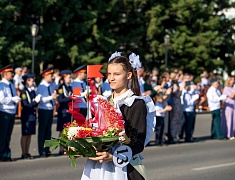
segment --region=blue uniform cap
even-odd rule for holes
[[[86,72],[87,70],[87,65],[85,64],[81,66],[80,66],[73,71],[73,72],[78,74],[78,73],[82,72]]]
[[[24,74],[26,75],[22,76],[22,79],[25,81],[30,78],[34,78],[36,76],[33,74]]]
[[[73,73],[69,70],[62,70],[59,74],[59,76],[63,76],[65,74],[69,74]]]
[[[218,81],[218,79],[216,78],[212,78],[211,80],[210,78],[210,83],[212,83]]]

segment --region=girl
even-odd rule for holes
[[[60,73],[61,79],[63,83],[59,85],[58,90],[59,95],[57,99],[59,103],[58,114],[57,127],[57,131],[61,131],[60,132],[59,136],[61,136],[61,132],[63,131],[63,125],[66,123],[71,122],[71,114],[67,112],[68,108],[69,110],[68,103],[72,101],[68,96],[72,94],[73,91],[71,86],[70,86],[72,78],[71,77],[71,71],[67,70],[62,70]],[[64,154],[63,150],[64,151],[62,147],[60,147],[59,155],[63,155]]]
[[[40,100],[40,95],[36,96],[36,93],[34,89],[34,75],[32,74],[27,74],[22,77],[23,79],[24,88],[21,92],[21,96],[22,102],[21,100],[22,106],[21,118],[22,130],[21,144],[22,152],[22,159],[32,159],[31,155],[29,154],[29,150],[31,139],[31,134],[35,134],[36,128],[36,107],[37,107]]]
[[[115,109],[121,113],[125,121],[125,132],[130,141],[127,145],[131,148],[133,157],[130,163],[126,166],[122,168],[115,166],[113,162],[113,156],[114,148],[107,152],[97,152],[97,157],[93,158],[89,158],[84,169],[82,180],[94,179],[97,180],[110,179],[117,180],[121,179],[125,180],[129,179],[138,180],[147,179],[146,174],[144,170],[139,170],[138,168],[141,163],[134,163],[138,160],[141,161],[141,157],[139,153],[143,151],[145,146],[149,141],[151,137],[154,130],[155,122],[155,108],[153,102],[149,96],[140,96],[141,93],[137,77],[137,70],[142,66],[139,60],[139,56],[136,56],[133,52],[129,57],[130,61],[119,53],[115,52],[111,57],[108,64],[108,79],[110,86],[114,91],[112,95],[109,99],[110,103],[114,105]],[[142,164],[142,169],[144,168]]]

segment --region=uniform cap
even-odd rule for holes
[[[48,74],[52,74],[53,72],[53,68],[51,67],[46,69],[40,74],[43,76],[43,77]]]
[[[211,80],[210,78],[210,83],[212,83],[218,81],[218,79],[216,78],[212,78]]]
[[[59,74],[59,76],[63,76],[65,74],[69,74],[73,73],[69,70],[62,70]]]
[[[1,69],[0,70],[1,73],[8,72],[13,72],[13,66],[12,65],[8,65],[6,66]]]
[[[73,71],[73,72],[77,74],[83,72],[87,72],[87,65],[85,64],[81,66],[80,66]]]
[[[25,81],[30,78],[34,78],[36,76],[33,74],[24,74],[26,75],[22,76],[22,79]]]

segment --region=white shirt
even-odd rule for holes
[[[161,117],[165,117],[165,113],[160,113],[157,111],[165,109],[163,108],[163,104],[158,102],[155,103],[156,112],[156,116]]]
[[[216,110],[220,109],[220,101],[219,96],[220,98],[221,94],[219,90],[212,86],[208,89],[206,96],[207,96],[208,105],[210,109],[210,111]]]
[[[15,103],[12,101],[12,97],[14,96],[17,96],[17,94],[13,84],[10,83],[10,81],[9,81],[4,78],[3,78],[1,82],[0,80],[0,111],[5,112],[11,114],[15,114],[16,112],[16,107],[17,107]],[[9,86],[11,84],[11,85],[12,91]],[[12,95],[13,92],[13,96]]]
[[[193,93],[189,92],[191,91],[186,91],[186,89],[183,96],[183,103],[184,101],[183,107],[183,111],[188,112],[194,112],[194,108],[196,101],[197,100],[193,98]]]

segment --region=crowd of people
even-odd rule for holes
[[[201,75],[200,81],[196,82],[192,74],[179,69],[173,69],[172,72],[162,72],[160,75],[157,68],[153,68],[151,72],[147,72],[142,65],[137,71],[136,77],[138,81],[141,96],[150,96],[155,104],[156,115],[155,138],[155,145],[173,144],[178,143],[183,139],[186,142],[194,142],[193,136],[195,125],[196,111],[210,110],[212,115],[211,139],[228,139],[233,140],[235,137],[235,112],[234,108],[235,102],[235,98],[234,77],[230,76],[223,83],[222,79],[215,74],[204,71]],[[80,112],[85,118],[88,114],[86,99],[87,94],[86,69],[86,65],[81,66],[73,71],[67,70],[61,70],[50,68],[45,69],[41,74],[42,80],[37,86],[35,83],[35,75],[27,72],[27,67],[18,67],[14,69],[10,64],[0,70],[2,78],[0,86],[0,161],[12,161],[10,146],[10,139],[14,124],[16,114],[18,110],[17,106],[21,102],[21,113],[22,135],[21,139],[22,159],[31,159],[32,157],[29,152],[31,139],[31,135],[36,134],[36,126],[38,118],[38,152],[40,157],[48,157],[51,153],[49,148],[44,146],[44,141],[51,138],[51,130],[54,114],[54,107],[56,107],[57,115],[57,131],[61,134],[64,124],[71,121],[71,115],[66,111],[69,109],[68,104],[72,100],[68,97],[73,93],[74,88],[78,87],[82,88],[81,94]],[[97,94],[102,95],[108,99],[115,91],[110,86],[109,72],[107,71],[103,78],[94,78],[93,80],[97,89]],[[60,156],[64,154],[64,149],[61,147],[59,151]]]

